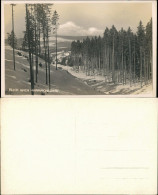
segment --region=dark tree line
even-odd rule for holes
[[[30,77],[32,93],[33,95],[34,83],[34,67],[36,67],[35,70],[35,81],[38,82],[38,67],[39,63],[38,60],[38,56],[41,56],[42,48],[43,48],[44,57],[46,70],[46,84],[48,84],[48,73],[50,76],[50,70],[49,51],[49,46],[50,26],[49,28],[50,22],[50,8],[51,4],[26,4],[26,30],[24,33],[24,38],[23,43],[22,45],[23,49],[28,48],[29,55],[30,73]],[[41,49],[41,40],[43,37],[43,46]],[[50,87],[50,78],[49,80],[49,89]]]
[[[129,82],[131,87],[132,83],[140,82],[141,88],[143,84],[147,84],[152,78],[152,18],[147,24],[145,28],[140,20],[136,33],[133,33],[130,26],[127,31],[122,28],[118,32],[114,25],[110,29],[106,28],[103,37],[94,37],[90,39],[89,37],[82,41],[73,41],[71,45],[71,59],[73,66],[75,70],[79,71],[80,69],[86,73],[86,75],[101,75],[105,76],[105,81],[109,82],[127,84],[125,83]]]

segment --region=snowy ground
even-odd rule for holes
[[[141,89],[140,83],[132,83],[131,87],[130,84],[127,80],[127,84],[125,85],[120,84],[116,84],[105,82],[105,77],[100,75],[90,76],[86,76],[86,74],[84,72],[80,71],[78,72],[74,71],[72,67],[60,65],[58,63],[58,67],[62,68],[62,69],[66,70],[71,74],[81,80],[86,84],[94,88],[98,91],[102,92],[107,95],[140,95],[138,94],[145,95],[152,95],[152,83],[150,82],[146,85],[142,86],[142,88]]]
[[[65,70],[61,69],[55,70],[55,68],[52,64],[50,73],[51,81],[51,88],[49,91],[48,83],[46,86],[46,71],[45,64],[43,60],[39,58],[39,63],[41,62],[43,67],[39,67],[38,76],[38,81],[37,83],[34,78],[35,83],[34,89],[35,95],[103,95],[103,93],[96,90],[75,77]],[[28,54],[27,52],[19,51],[22,53],[22,57],[17,54],[18,50],[15,50],[16,71],[14,71],[13,64],[12,48],[6,45],[5,50],[5,94],[8,95],[29,95],[31,94],[30,73],[30,69],[28,59],[27,61]],[[34,77],[35,79],[35,70],[34,72]]]

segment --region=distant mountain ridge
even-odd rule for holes
[[[82,40],[87,38],[87,36],[68,36],[59,35],[58,37],[66,39],[69,39],[73,41],[75,40],[84,41]],[[88,36],[90,38],[95,37],[93,36]]]
[[[69,36],[62,35],[58,35],[58,38],[61,38],[70,40],[74,41],[75,40],[84,41],[82,40],[87,38],[87,36]],[[24,38],[17,38],[18,42],[21,43],[22,43],[23,39]],[[93,36],[88,36],[90,38],[95,37]],[[5,39],[5,43],[7,40],[8,39]]]
[[[76,40],[82,41],[88,37],[86,36],[68,36],[58,35],[58,51],[64,50],[65,51],[70,51],[71,49],[71,43],[74,41],[78,41]],[[55,40],[50,40],[50,48],[52,51],[53,53],[55,50]],[[23,38],[18,38],[17,41],[18,47],[20,48],[22,44],[23,40]],[[7,46],[8,42],[7,44],[7,39],[5,39],[5,43]],[[93,36],[87,36],[90,38],[95,37]],[[54,39],[56,38],[54,37],[50,37]]]

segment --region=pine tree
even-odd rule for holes
[[[149,80],[152,79],[152,17],[148,23],[147,22],[146,29],[146,49],[147,55],[146,53],[147,57],[147,67],[148,71],[147,69],[147,75],[149,76],[147,76]]]
[[[129,26],[127,33],[128,33],[128,37],[129,51],[128,50],[129,56],[128,55],[129,59],[128,62],[129,60],[129,75],[130,85],[131,87],[132,77],[132,63],[131,65],[132,61],[131,63],[132,59],[131,54],[132,56],[131,46],[132,32]]]
[[[136,33],[133,33],[130,26],[126,32],[123,28],[118,32],[114,25],[113,25],[111,29],[106,28],[103,37],[99,36],[90,38],[88,37],[81,42],[77,41],[72,42],[71,49],[71,57],[73,62],[73,66],[76,71],[76,69],[80,63],[82,71],[86,71],[86,75],[90,75],[94,74],[96,69],[97,74],[101,74],[105,76],[105,81],[112,81],[114,84],[119,83],[125,84],[129,83],[131,87],[132,83],[140,82],[141,87],[145,84],[151,79],[152,73],[152,21],[151,19],[144,30],[141,20],[138,27]]]
[[[143,60],[142,56],[144,48],[144,42],[145,34],[144,27],[142,23],[142,20],[141,22],[140,20],[139,25],[137,28],[138,43],[139,44],[140,52],[140,80],[141,86],[142,88],[143,76]]]
[[[47,49],[47,55],[48,67],[49,77],[48,75],[49,85],[49,91],[51,88],[51,82],[50,78],[51,80],[50,69],[50,62],[51,64],[50,59],[50,53],[49,40],[51,29],[51,8],[53,4],[46,4],[46,11],[45,9],[47,18],[46,23],[46,35]]]
[[[30,13],[28,8],[28,4],[25,5],[26,9],[26,24],[27,38],[28,42],[29,56],[30,70],[30,74],[31,90],[31,94],[34,95],[34,76],[33,67],[32,60],[32,56],[30,55],[32,55],[31,51],[32,53],[31,46],[31,35],[30,31],[31,32],[30,17]]]
[[[56,39],[56,71],[57,69],[57,30],[59,25],[58,20],[59,20],[59,16],[56,10],[55,9],[52,19],[53,31],[54,31]]]
[[[12,8],[12,33],[11,31],[12,37],[12,43],[13,53],[13,57],[14,71],[15,69],[15,39],[14,26],[14,11],[13,7],[17,5],[13,4],[11,4]]]
[[[12,30],[11,33],[7,33],[7,37],[8,35],[7,40],[9,45],[13,48],[13,47],[16,48],[17,44],[17,38],[15,34],[15,32],[14,34]]]

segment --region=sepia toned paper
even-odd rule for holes
[[[3,0],[1,12],[2,21],[1,28],[1,46],[2,50],[1,57],[1,86],[2,98],[0,102],[1,117],[1,194],[114,194],[153,195],[157,194],[157,116],[158,106],[156,96],[156,71],[157,14],[156,1],[49,1],[40,0],[36,1],[29,0],[25,1],[19,0],[15,1]],[[29,50],[26,45],[26,51],[21,50],[21,45],[26,31],[30,33],[32,29],[26,30],[26,14],[34,16],[36,4],[44,6],[48,4],[53,4],[51,14],[52,16],[57,11],[59,18],[57,27],[50,25],[51,31],[48,44],[50,47],[51,63],[46,62],[50,70],[50,81],[48,72],[48,81],[46,85],[46,65],[44,58],[38,56],[38,74],[36,74],[36,55],[33,47]],[[148,44],[153,48],[150,54],[146,44],[139,46],[135,52],[133,39],[129,39],[127,35],[129,26],[133,34],[137,37],[138,25],[141,20],[146,34],[147,25],[152,19],[152,44]],[[92,39],[101,40],[102,50],[94,49],[95,44],[82,51],[82,56],[71,46],[78,41],[82,45],[87,37],[92,41]],[[15,32],[20,48],[14,48],[15,58],[15,71],[14,62],[13,48],[7,43],[13,29],[13,22]],[[103,38],[106,27],[111,31],[113,24],[116,29],[118,41],[114,34],[107,40],[111,43],[107,47]],[[115,49],[120,40],[121,27],[126,31],[122,39],[126,42],[122,49],[121,44]],[[45,29],[40,26],[41,30],[40,44],[44,55],[43,36]],[[34,78],[34,91],[32,85],[30,59],[34,60],[32,67]],[[64,62],[63,58],[68,54],[68,58],[73,59],[73,66]],[[138,66],[137,73],[133,72],[135,58]],[[36,21],[28,17],[30,23]],[[35,32],[31,41],[35,41]],[[56,63],[56,53],[58,60],[63,60]],[[33,57],[29,59],[29,51]],[[57,54],[56,50],[56,39],[57,41]],[[50,51],[47,46],[46,52]],[[92,52],[94,56],[87,53]],[[131,51],[131,56],[127,53]],[[44,21],[43,17],[40,22]],[[142,63],[141,67],[140,58]]]
[[[79,98],[29,99],[13,99],[7,98],[1,100],[1,110],[2,116],[1,121],[2,151],[1,156],[2,160],[1,173],[1,182],[2,194],[156,194],[157,186],[157,99],[138,99],[134,98],[128,99],[99,99],[94,98],[88,99]]]

